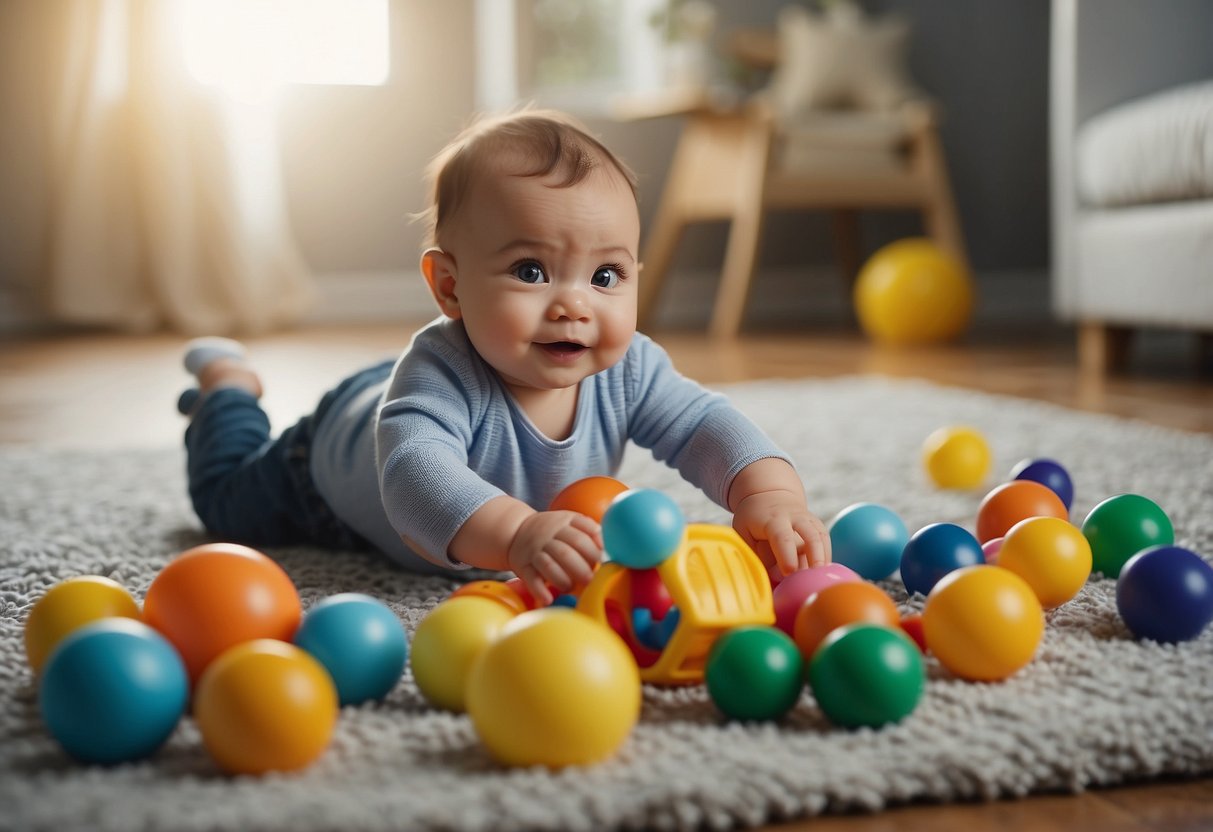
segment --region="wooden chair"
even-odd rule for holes
[[[964,244],[936,127],[936,114],[928,102],[916,102],[904,105],[905,131],[900,165],[882,173],[807,173],[781,169],[774,156],[784,131],[772,112],[761,100],[722,104],[705,90],[675,90],[655,95],[628,98],[617,103],[616,116],[629,120],[681,115],[685,120],[657,211],[642,252],[643,272],[639,300],[639,324],[642,329],[652,325],[660,293],[685,227],[692,222],[727,220],[731,225],[709,330],[713,336],[732,337],[739,331],[756,269],[766,214],[771,210],[820,209],[833,211],[836,256],[849,280],[859,271],[860,259],[856,211],[864,209],[917,209],[922,215],[926,234],[965,262]],[[752,38],[745,42],[751,64],[771,59],[772,47]]]

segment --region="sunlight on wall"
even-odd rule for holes
[[[390,67],[389,46],[388,0],[184,0],[182,34],[186,63],[191,75],[203,83],[219,86],[235,96],[247,99],[260,97],[285,84],[380,85],[387,81]]]

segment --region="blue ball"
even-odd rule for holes
[[[908,593],[928,594],[938,581],[950,572],[963,567],[985,563],[985,557],[980,544],[974,535],[960,526],[949,523],[936,523],[924,527],[910,537],[903,551],[900,564],[901,577]]]
[[[185,711],[189,692],[188,678],[182,658],[165,638],[147,625],[132,619],[110,617],[85,626],[68,635],[51,654],[43,670],[39,692],[39,707],[48,730],[69,755],[83,763],[108,765],[137,760],[149,756],[168,739]]]
[[[1046,486],[1056,493],[1068,511],[1072,504],[1074,493],[1071,477],[1063,466],[1054,460],[1046,458],[1027,458],[1016,464],[1010,472],[1010,479],[1026,480],[1033,481]]]
[[[401,678],[407,657],[407,638],[401,621],[385,604],[367,595],[356,593],[344,593],[325,598],[306,612],[294,639],[295,644],[313,656],[328,670],[334,681],[341,706],[380,699],[387,695]]]
[[[888,578],[899,566],[903,550],[909,538],[908,530],[900,516],[886,507],[870,503],[857,503],[843,509],[831,521],[829,528],[834,562],[845,565],[865,579],[872,581]]]
[[[1213,618],[1213,568],[1195,552],[1174,545],[1162,545],[1145,549],[1131,557],[1122,568],[1117,581],[1116,596],[1118,610],[1125,623],[1136,637],[1167,643],[1175,643],[1193,639],[1200,635]]]
[[[614,499],[603,516],[602,527],[604,547],[610,560],[628,568],[639,569],[656,567],[676,551],[682,541],[685,529],[685,519],[678,505],[664,493],[653,489],[637,489],[624,492]]]

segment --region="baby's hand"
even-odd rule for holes
[[[600,526],[588,516],[572,511],[550,511],[535,513],[523,521],[510,545],[507,556],[510,569],[521,578],[537,602],[546,606],[553,600],[548,584],[564,592],[589,583],[595,567],[604,557]]]
[[[780,573],[785,575],[798,569],[827,564],[831,558],[830,537],[821,520],[809,511],[802,498],[787,490],[773,490],[755,493],[742,500],[736,507],[732,526],[756,552],[768,568],[777,567]]]

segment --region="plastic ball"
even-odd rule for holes
[[[685,519],[678,505],[665,493],[652,489],[638,489],[624,492],[611,503],[602,520],[602,532],[604,547],[610,560],[629,568],[645,568],[658,566],[677,550],[682,541],[685,529]]]
[[[492,757],[507,765],[557,767],[595,763],[612,755],[626,739],[639,717],[642,697],[639,671],[623,641],[609,629],[575,610],[545,609],[525,613],[507,624],[500,637],[475,661],[467,686],[467,709],[474,727]]]
[[[608,508],[616,497],[628,490],[628,486],[618,480],[604,476],[593,476],[578,480],[564,488],[550,503],[549,511],[565,510],[574,511],[588,516],[600,524]]]
[[[290,642],[298,626],[302,612],[299,596],[290,578],[280,566],[263,554],[249,547],[233,544],[216,543],[202,545],[183,552],[162,569],[148,588],[144,602],[144,621],[164,635],[181,653],[192,682],[196,682],[207,665],[228,648],[254,639],[267,638]]]
[[[1134,494],[1123,494],[1108,498],[1096,505],[1088,514],[1081,527],[1084,535],[1090,543],[1093,557],[1093,570],[1111,578],[1116,578],[1127,561],[1135,554],[1147,548],[1175,543],[1172,523],[1162,508],[1146,497]]]
[[[803,661],[795,643],[783,632],[772,627],[746,626],[729,630],[717,639],[708,654],[704,678],[710,697],[721,712],[731,719],[747,721],[767,721],[780,719],[795,706],[803,689]]]
[[[465,711],[467,680],[473,664],[483,651],[498,638],[506,625],[517,617],[507,607],[490,599],[472,596],[449,599],[441,603],[425,616],[417,626],[411,645],[410,666],[420,692],[433,706],[457,712]]]
[[[40,673],[47,658],[63,638],[82,626],[104,618],[120,617],[138,620],[142,617],[138,605],[127,590],[111,579],[99,576],[83,576],[66,579],[52,586],[32,607],[26,621],[24,631],[24,643],[27,659],[35,674]]]
[[[632,608],[645,608],[655,620],[664,618],[674,603],[667,587],[661,577],[659,569],[629,569],[629,595]]]
[[[1057,494],[1068,511],[1072,504],[1074,492],[1072,480],[1068,472],[1060,463],[1048,458],[1027,458],[1016,464],[1010,472],[1010,479],[1028,480],[1037,482],[1049,488]]]
[[[306,651],[287,643],[269,639],[258,639],[232,647],[210,664],[199,681],[195,693],[194,716],[207,751],[223,771],[232,774],[260,774],[271,771],[294,771],[309,765],[322,754],[328,745],[340,711],[335,683],[322,665]]]
[[[950,672],[961,678],[973,681],[996,681],[1008,678],[1032,660],[1044,632],[1044,612],[1032,588],[1019,576],[999,566],[977,565],[956,570],[940,580],[928,597],[922,613],[925,639],[930,650]]]
[[[921,652],[908,636],[898,630],[874,624],[850,624],[832,632],[809,661],[807,677],[810,688],[821,710],[832,723],[848,728],[867,727],[875,728],[900,721],[914,711],[921,697],[926,683],[925,667]]]
[[[480,580],[470,582],[461,586],[451,593],[448,599],[472,596],[486,598],[500,603],[513,613],[518,614],[534,608],[533,598],[527,590],[525,600],[511,583],[492,580]],[[518,587],[526,588],[520,579],[515,579]]]
[[[997,537],[986,541],[981,544],[982,551],[987,564],[997,564],[1003,543],[1005,542],[1005,537]]]
[[[38,694],[39,707],[48,730],[68,754],[79,761],[92,764],[113,764],[137,760],[150,755],[168,739],[184,712],[188,701],[188,680],[183,663],[174,649],[160,634],[140,622],[127,618],[111,618],[84,625],[62,640],[46,661]]]
[[[1075,597],[1085,584],[1091,574],[1092,558],[1090,545],[1079,529],[1067,521],[1052,517],[1032,517],[1018,523],[1009,530],[999,551],[998,565],[1017,574],[1030,585],[1045,610],[1056,608]]]
[[[911,536],[903,551],[900,567],[901,578],[908,593],[928,594],[943,577],[957,569],[985,563],[984,553],[976,538],[964,528],[950,523],[935,523],[924,527]]]
[[[937,429],[928,436],[924,442],[922,452],[923,464],[930,479],[937,487],[945,489],[969,489],[977,487],[984,481],[991,467],[991,452],[984,436],[974,428],[963,426],[950,426]]]
[[[1068,520],[1069,514],[1060,497],[1048,487],[1030,480],[1012,480],[993,489],[984,497],[978,508],[976,527],[978,539],[983,542],[999,537],[1004,537],[1014,524],[1030,517],[1045,516]]]
[[[911,613],[901,617],[898,625],[901,630],[914,641],[921,653],[925,655],[928,653],[928,649],[923,628],[921,613]]]
[[[793,635],[796,616],[803,605],[810,597],[825,588],[839,583],[863,581],[861,577],[847,566],[839,563],[830,563],[825,565],[798,570],[787,575],[773,588],[772,599],[775,616],[775,626],[789,636]]]
[[[889,596],[878,586],[865,582],[847,582],[824,588],[805,602],[796,615],[793,631],[794,639],[804,659],[810,659],[829,633],[844,625],[863,622],[897,628],[900,618],[899,611]]]
[[[345,593],[325,598],[306,612],[294,639],[295,644],[316,658],[332,675],[342,707],[383,698],[394,688],[403,673],[407,652],[407,640],[401,621],[385,604],[369,596],[356,593]]]
[[[1126,625],[1136,637],[1166,643],[1176,643],[1197,638],[1213,619],[1213,568],[1195,552],[1178,546],[1167,545],[1149,548],[1134,555],[1122,568],[1116,587],[1117,608]]]
[[[846,566],[866,580],[881,580],[889,577],[899,566],[902,551],[909,537],[907,527],[899,515],[886,507],[871,503],[857,503],[843,509],[830,521],[829,528],[833,560]]]
[[[908,238],[886,245],[871,256],[861,269],[854,286],[854,301],[859,322],[866,333],[876,341],[894,345],[923,344],[949,339],[960,334],[968,326],[973,304],[973,286],[967,270],[957,258],[928,239]]]

